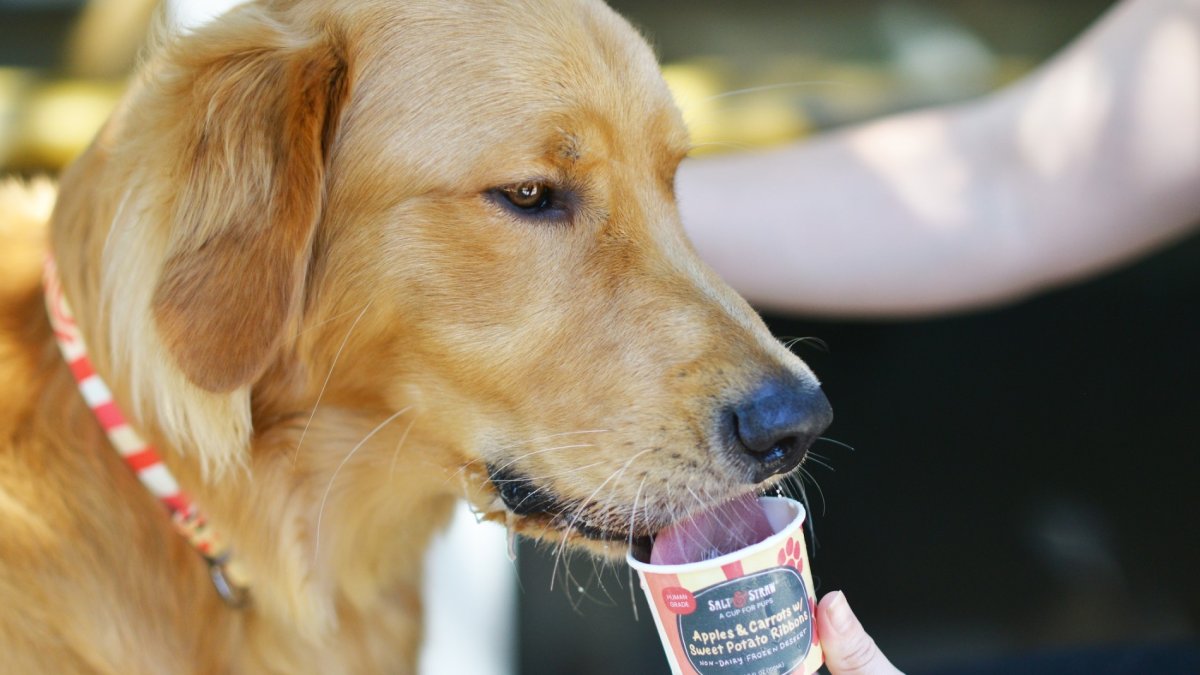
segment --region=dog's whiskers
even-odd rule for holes
[[[815,527],[815,515],[811,509],[806,489],[802,479],[796,479],[796,485],[798,489],[807,514],[805,521],[808,529],[810,542],[815,552],[818,542]],[[822,501],[823,510],[824,510],[825,500],[820,487],[813,476],[801,467],[801,473],[811,481],[817,489]]]
[[[813,452],[809,451],[807,455],[807,460],[824,468],[832,472],[836,472],[836,470],[829,462],[828,458],[825,457]]]
[[[689,154],[698,149],[710,147],[729,149],[737,151],[746,151],[750,149],[748,145],[729,142],[709,141],[708,142],[694,143],[689,146]]]
[[[410,432],[415,424],[417,417],[416,413],[410,420],[397,444],[392,457],[389,475],[394,480],[397,462],[400,452],[407,439]]]
[[[811,344],[818,349],[826,353],[830,351],[827,343],[822,339],[815,337],[793,337],[788,339],[783,343],[784,347],[790,351],[795,344]]]
[[[852,86],[847,83],[829,80],[811,80],[807,81],[797,81],[756,86],[727,91],[704,98],[700,101],[705,103],[717,100],[753,93],[818,85],[831,86]]]
[[[715,544],[701,529],[695,528],[689,528],[695,533],[691,535],[693,543],[702,543],[703,545],[704,550],[710,552],[716,548]],[[685,488],[699,506],[701,511],[707,510],[709,502],[700,498],[690,485],[691,481],[689,476],[689,480],[685,484]]]
[[[632,550],[634,535],[636,529],[636,525],[638,508],[642,491],[649,476],[644,474],[635,495],[635,499],[630,514],[630,519],[628,537],[628,546]]]
[[[557,446],[534,451],[520,455],[499,466],[494,469],[495,472],[500,472],[518,462],[533,456],[562,450],[597,447],[593,444],[572,444],[570,445]]]
[[[605,464],[605,460],[600,461],[577,467],[558,473],[544,474],[536,476],[511,479],[487,479],[479,485],[482,487],[489,483],[499,484],[514,483],[526,483],[532,481],[540,481],[550,478],[560,478],[564,476],[568,476],[587,469],[596,467]]]
[[[637,453],[631,457],[618,469],[612,473],[586,498],[580,502],[571,520],[570,526],[574,526],[578,519],[587,510],[594,509],[595,505],[593,500],[598,493],[611,481],[618,481],[627,469],[628,470],[637,459],[646,454],[657,449],[655,448],[648,448]]]
[[[336,468],[331,477],[320,502],[314,538],[314,563],[316,563],[320,549],[320,542],[323,517],[327,502],[337,477],[340,472],[357,452],[361,448],[373,437],[390,423],[410,410],[412,406],[408,406],[391,415],[369,432],[351,449]]]
[[[353,314],[358,310],[351,309],[334,315],[326,319],[304,327],[293,335],[293,339],[297,338],[315,329],[333,322],[340,318]]]
[[[375,300],[373,296],[364,306],[347,331],[332,361],[326,377],[319,392],[312,411],[298,440],[292,459],[292,467],[294,471],[301,447],[312,422],[317,412],[337,364],[354,330]]]
[[[502,451],[530,444],[571,435],[609,433],[610,430],[602,429],[590,429],[580,431],[562,432],[521,441],[497,448],[497,451]],[[447,482],[475,465],[487,462],[486,458],[480,457],[466,462],[447,478]],[[556,449],[565,449],[573,446],[561,446]],[[520,457],[513,461],[518,461],[524,457]]]
[[[517,538],[516,521],[517,517],[515,513],[509,511],[505,513],[505,520],[507,551],[507,555],[510,563],[515,563],[517,559]]]
[[[655,448],[648,448],[633,455],[619,468],[613,472],[586,498],[579,503],[564,528],[564,536],[559,545],[555,555],[554,567],[552,571],[551,588],[552,591],[555,579],[555,572],[562,558],[562,554],[566,547],[568,536],[583,515],[590,509],[594,509],[593,499],[610,481],[619,480],[626,470],[640,457],[657,449]],[[566,508],[556,517],[561,518]]]
[[[570,535],[570,527],[560,529],[560,541],[555,547],[555,552],[549,589],[553,591],[556,583],[559,564],[562,551],[566,548],[568,539]]]
[[[521,446],[567,436],[589,434],[611,433],[611,430],[605,429],[590,429],[586,430],[563,432],[533,438],[513,443],[505,446],[501,446],[498,450],[506,450]]]
[[[802,468],[801,470],[802,476],[800,480],[803,488],[803,479],[805,478],[812,483],[816,489],[822,504],[822,514],[825,513],[827,503],[821,487],[815,476],[810,472]]]
[[[527,501],[531,498],[548,489],[549,485],[542,485],[532,491],[524,497],[515,505],[511,507],[514,511],[519,509]]]
[[[815,440],[823,441],[834,444],[849,450],[853,452],[855,449],[854,447],[846,443],[824,436],[820,436]]]
[[[628,539],[628,547],[631,552],[633,548],[634,531],[636,526],[637,512],[641,492],[645,485],[648,475],[644,475],[635,496],[633,507],[631,510]],[[630,593],[631,606],[633,611],[635,621],[639,620],[637,603],[632,573],[632,567],[628,567],[628,582]]]

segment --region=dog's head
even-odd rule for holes
[[[106,135],[127,140],[100,146],[130,153],[125,183],[110,196],[117,224],[107,238],[105,291],[109,306],[131,308],[111,320],[110,334],[144,410],[181,447],[243,451],[250,436],[273,421],[321,407],[379,420],[406,410],[402,481],[426,481],[461,491],[484,512],[507,516],[521,532],[587,543],[640,538],[706,505],[756,490],[794,468],[830,420],[830,409],[809,368],[774,340],[752,309],[698,260],[679,223],[673,186],[676,167],[689,149],[686,131],[649,48],[632,28],[595,0],[430,1],[282,2],[243,7],[169,51]],[[226,432],[224,447],[201,440],[214,426]],[[120,227],[133,210],[147,228]],[[395,443],[377,450],[391,459]]]

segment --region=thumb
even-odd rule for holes
[[[843,593],[837,591],[827,594],[818,605],[818,628],[827,667],[832,675],[900,675],[901,671],[895,668],[879,650],[874,641],[866,632],[852,611]]]

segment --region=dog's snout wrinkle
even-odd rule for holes
[[[752,482],[760,482],[774,475],[788,473],[802,462],[810,446],[832,421],[832,409],[826,397],[816,384],[790,377],[768,379],[740,401],[728,407],[723,417],[725,433],[731,445],[730,454],[751,472]]]

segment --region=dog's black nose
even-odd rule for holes
[[[811,444],[832,422],[832,409],[826,397],[815,383],[788,376],[769,379],[739,402],[731,406],[725,415],[726,435],[732,442],[733,453],[739,461],[750,469],[753,482],[760,482],[776,474],[782,474],[792,470],[802,462]]]

